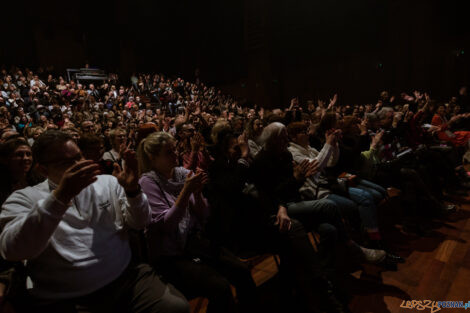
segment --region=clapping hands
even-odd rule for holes
[[[319,169],[319,164],[317,160],[315,160],[309,161],[307,158],[300,163],[295,163],[294,161],[293,167],[294,165],[293,173],[295,178],[299,181],[303,181],[307,178],[312,176],[318,173]]]

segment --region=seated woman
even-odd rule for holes
[[[178,138],[177,151],[179,157],[180,163],[184,168],[195,171],[198,167],[206,171],[211,161],[211,157],[207,151],[205,142],[203,137],[200,133],[196,132],[194,125],[190,123],[184,123],[177,128],[177,134]]]
[[[40,176],[33,174],[32,168],[33,160],[31,148],[27,141],[21,137],[10,139],[0,145],[0,169],[3,173],[3,177],[0,181],[0,210],[3,203],[14,191],[25,188],[28,186],[32,186],[40,182]],[[22,270],[23,264],[20,262],[8,262],[0,257],[0,312],[3,308],[6,312],[11,303],[17,310],[21,309],[24,304],[23,294],[21,292],[21,283],[16,280],[21,275],[12,275],[12,271]]]
[[[258,142],[259,136],[261,135],[263,128],[263,123],[261,119],[255,117],[248,121],[245,131],[250,151],[250,156],[254,158],[256,155],[261,149],[261,147]]]
[[[450,126],[459,119],[459,116],[455,116],[448,121],[445,115],[445,107],[441,105],[438,108],[432,120],[431,124],[437,127],[437,135],[439,140],[451,142],[454,145],[458,147],[463,147],[470,148],[470,131],[457,131],[453,132],[449,130]]]
[[[306,178],[305,182],[301,189],[304,198],[309,200],[326,198],[336,203],[338,207],[345,216],[350,216],[358,211],[361,219],[362,224],[368,237],[370,246],[377,248],[382,246],[380,233],[378,227],[377,214],[373,196],[367,191],[358,188],[348,187],[345,195],[336,194],[328,186],[327,179],[322,173],[324,169],[335,165],[339,155],[338,141],[339,131],[330,131],[325,133],[326,141],[320,152],[309,146],[309,138],[307,134],[307,125],[302,122],[296,122],[289,124],[287,129],[291,140],[288,150],[292,153],[293,158],[295,162],[300,163],[306,160],[309,162],[318,161],[318,173],[313,177]]]
[[[342,305],[335,298],[331,286],[323,276],[323,269],[319,260],[310,243],[305,229],[299,221],[289,218],[283,206],[278,208],[262,206],[256,199],[256,191],[249,192],[246,183],[250,177],[250,169],[251,159],[246,136],[236,136],[229,126],[213,132],[214,142],[214,160],[209,169],[210,180],[207,189],[207,196],[211,206],[211,217],[208,224],[209,235],[220,244],[226,244],[237,248],[240,253],[248,251],[261,254],[268,253],[280,254],[282,271],[293,275],[283,275],[290,278],[299,295],[300,303],[305,306],[307,312],[317,312],[320,308],[324,309],[328,308],[328,312],[344,312]],[[323,236],[330,236],[333,242],[336,234],[333,226],[325,223],[320,226]]]
[[[143,173],[139,182],[149,201],[151,208],[151,219],[147,231],[150,260],[153,264],[167,280],[173,284],[188,297],[202,296],[209,299],[208,312],[235,312],[236,309],[230,286],[231,282],[236,288],[239,300],[243,303],[245,295],[254,294],[255,285],[250,272],[243,264],[226,249],[212,249],[212,245],[208,242],[199,238],[201,230],[209,214],[209,206],[201,191],[208,180],[207,174],[201,171],[192,172],[182,167],[178,167],[174,138],[166,132],[156,132],[141,141],[138,151],[139,170]]]
[[[306,179],[316,174],[319,166],[314,162],[310,163],[306,160],[299,164],[293,165],[293,159],[291,154],[288,150],[288,135],[286,127],[282,124],[275,122],[265,128],[261,137],[263,148],[256,157],[253,164],[253,179],[259,193],[267,205],[285,208],[287,214],[301,221],[307,229],[316,229],[320,223],[328,223],[334,225],[338,232],[338,241],[350,251],[356,257],[358,261],[376,264],[386,261],[393,261],[393,256],[388,257],[386,251],[368,249],[360,246],[350,239],[337,206],[333,201],[326,199],[302,201],[299,190],[304,183]]]
[[[118,164],[123,168],[123,162],[120,153],[122,149],[126,144],[127,139],[126,130],[120,128],[116,128],[111,130],[109,134],[112,149],[104,153],[103,160],[107,161],[111,161]]]
[[[0,182],[0,206],[7,199],[10,194],[17,190],[25,188],[36,184],[40,182],[39,176],[34,174],[32,168],[33,161],[31,147],[25,139],[21,137],[17,137],[6,141],[7,142],[1,144],[0,149],[1,154],[0,167],[2,169],[3,176]]]

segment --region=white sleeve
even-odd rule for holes
[[[132,198],[127,197],[124,189],[117,181],[115,178],[115,185],[116,195],[118,199],[119,207],[122,213],[125,222],[130,228],[138,230],[142,229],[146,227],[148,223],[150,214],[150,208],[148,200],[145,194],[141,192],[136,196]]]
[[[28,189],[24,189],[14,193],[4,202],[0,216],[0,228],[3,229],[0,235],[0,251],[3,258],[12,261],[17,261],[34,258],[44,251],[63,216],[68,207],[59,201],[51,194],[51,195],[36,202],[28,196]]]
[[[329,167],[334,167],[337,163],[339,159],[340,154],[340,150],[338,144],[334,145],[336,146],[330,146],[332,147],[330,159],[329,157],[327,165]]]

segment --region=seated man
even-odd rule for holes
[[[148,265],[131,263],[131,252],[126,232],[126,228],[143,229],[149,219],[149,205],[146,197],[139,189],[135,154],[129,150],[124,153],[127,166],[123,171],[115,164],[115,176],[99,175],[98,165],[89,160],[84,160],[79,148],[68,134],[56,130],[43,133],[33,145],[33,154],[40,172],[47,178],[43,183],[14,192],[4,203],[0,217],[0,251],[3,258],[12,261],[26,260],[32,283],[30,312],[189,312],[189,305],[182,295],[171,286],[163,284]]]

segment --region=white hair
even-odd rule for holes
[[[277,138],[279,136],[283,129],[286,129],[285,125],[279,122],[273,122],[264,128],[259,138],[259,143],[265,150],[269,144],[272,140]]]

